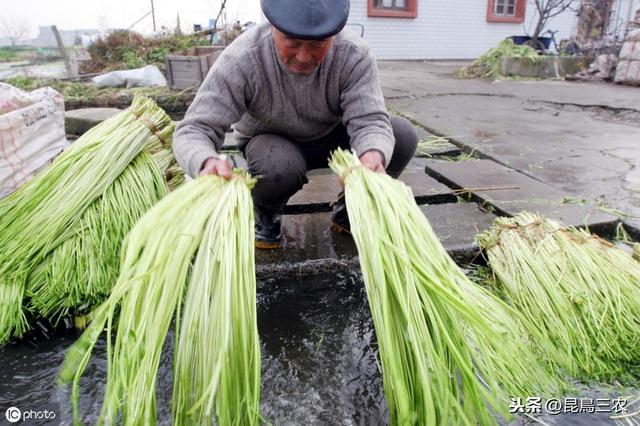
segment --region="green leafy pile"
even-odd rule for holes
[[[529,319],[530,333],[541,338],[545,345],[550,344],[556,349],[551,359],[574,377],[607,381],[614,379],[632,380],[640,363],[640,264],[627,253],[608,242],[584,230],[564,227],[553,221],[531,213],[524,212],[513,218],[498,218],[491,229],[477,236],[477,240],[487,253],[489,264],[496,278],[496,291],[509,303]]]
[[[83,315],[107,298],[117,275],[120,244],[128,231],[143,214],[168,192],[163,173],[169,165],[166,160],[171,151],[170,142],[174,127],[170,118],[151,100],[139,96],[129,109],[93,128],[69,147],[46,168],[12,194],[0,202],[0,329],[0,344],[22,335],[29,327],[25,310],[38,318],[44,318],[55,324],[65,317]]]
[[[457,73],[460,78],[469,78],[495,79],[503,76],[501,70],[501,62],[503,58],[524,58],[534,62],[540,60],[540,55],[532,47],[524,45],[517,45],[510,39],[505,39],[496,46],[485,53],[481,56],[472,64],[461,69]]]

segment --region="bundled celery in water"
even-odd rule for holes
[[[174,127],[170,118],[150,99],[137,97],[129,109],[93,128],[74,143],[49,166],[14,193],[0,202],[0,344],[21,335],[29,328],[22,306],[54,322],[67,315],[85,313],[108,294],[118,267],[118,247],[132,223],[167,192],[160,170],[149,154],[167,149]]]
[[[198,424],[211,424],[214,417],[219,424],[257,424],[259,409],[260,358],[257,327],[255,290],[254,227],[252,201],[246,182],[253,186],[253,181],[236,174],[235,180],[223,186],[218,196],[217,207],[213,212],[194,263],[191,281],[185,299],[176,354],[173,403],[174,423],[187,425]]]
[[[120,274],[110,298],[94,312],[91,325],[68,352],[61,373],[62,381],[74,381],[74,412],[77,419],[78,382],[90,358],[92,349],[106,324],[109,357],[107,383],[100,421],[111,425],[118,419],[124,424],[156,424],[155,391],[161,351],[173,317],[177,310],[173,410],[173,423],[183,425],[210,424],[214,418],[220,424],[257,424],[259,415],[260,355],[256,320],[253,210],[249,188],[255,182],[245,174],[238,172],[229,182],[213,176],[201,177],[180,187],[151,209],[135,226],[125,240]],[[115,345],[111,343],[116,312],[119,312]]]
[[[112,285],[117,278],[120,247],[126,234],[140,217],[158,201],[166,192],[166,185],[163,177],[150,155],[143,150],[107,190],[105,194],[88,207],[77,226],[77,234],[67,239],[54,249],[29,277],[27,286],[28,308],[41,317],[46,318],[55,323],[64,318],[89,312],[108,297]]]
[[[358,250],[382,361],[383,381],[392,424],[446,425],[461,424],[469,425],[497,423],[492,412],[508,418],[510,397],[525,397],[559,391],[560,385],[545,369],[531,349],[518,317],[507,305],[487,291],[471,282],[448,255],[438,240],[408,188],[402,182],[364,168],[352,153],[338,150],[333,155],[329,166],[344,179],[346,200],[353,234]]]
[[[559,353],[552,359],[572,375],[587,379],[606,380],[627,378],[640,361],[640,264],[624,251],[586,231],[564,227],[555,222],[531,213],[524,212],[513,218],[498,218],[491,229],[477,236],[477,240],[486,251],[490,266],[496,278],[497,292],[527,317],[534,332],[556,348]]]

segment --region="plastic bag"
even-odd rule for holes
[[[157,66],[153,65],[148,65],[144,67],[136,69],[114,71],[94,77],[92,80],[98,87],[140,87],[167,86],[167,82],[164,76]]]

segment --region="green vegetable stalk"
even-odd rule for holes
[[[137,96],[129,109],[93,128],[68,148],[48,167],[0,203],[0,332],[0,344],[23,334],[29,328],[23,307],[55,323],[65,316],[86,313],[109,294],[118,266],[118,247],[127,231],[142,213],[167,193],[162,173],[155,161],[156,154],[170,149],[170,140],[174,127],[170,118],[150,99]]]
[[[250,190],[255,181],[242,172],[237,172],[229,182],[213,176],[201,177],[180,187],[151,209],[135,226],[125,240],[120,274],[109,299],[93,313],[93,322],[67,353],[60,375],[63,382],[73,381],[74,416],[79,419],[77,405],[79,380],[90,358],[93,347],[106,325],[109,358],[106,390],[100,417],[100,423],[130,425],[156,423],[156,381],[162,348],[173,318],[176,313],[176,342],[174,360],[173,422],[178,425],[211,424],[214,418],[220,424],[257,424],[259,417],[260,356],[256,318],[253,213]],[[111,343],[116,328],[115,344]]]
[[[632,372],[640,360],[640,264],[627,253],[587,231],[564,227],[553,221],[531,213],[524,212],[513,218],[498,218],[491,229],[477,236],[477,240],[486,251],[490,266],[496,278],[496,291],[530,320],[527,324],[532,327],[531,331],[556,348],[557,352],[551,359],[570,374],[581,378],[608,381],[614,379],[633,379]]]
[[[409,188],[399,181],[364,168],[355,155],[338,149],[333,155],[329,165],[344,181],[346,198],[353,235],[357,246],[380,351],[384,387],[392,424],[443,425],[485,425],[497,423],[494,413],[509,419],[509,398],[561,392],[559,382],[547,372],[532,349],[518,315],[503,302],[489,292],[471,282],[449,256],[433,232],[425,216],[416,204]]]

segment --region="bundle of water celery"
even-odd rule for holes
[[[349,152],[339,150],[333,153],[330,166],[344,181],[346,199],[353,235],[356,242],[380,352],[384,387],[392,424],[445,425],[497,424],[496,414],[508,419],[510,397],[527,397],[533,395],[560,394],[561,385],[546,369],[532,349],[519,316],[507,305],[489,292],[471,282],[449,256],[432,230],[425,216],[415,202],[410,190],[404,183],[367,169]]]
[[[65,382],[74,381],[74,415],[79,418],[77,406],[79,380],[90,358],[93,347],[106,325],[109,358],[106,390],[100,417],[101,422],[109,424],[120,423],[126,425],[156,423],[156,381],[162,348],[175,314],[176,318],[176,341],[174,358],[173,423],[180,425],[211,424],[214,419],[221,425],[257,424],[259,418],[260,354],[256,316],[254,249],[254,222],[250,188],[255,181],[239,170],[229,182],[214,176],[201,177],[180,187],[165,198],[140,219],[125,240],[120,274],[109,299],[94,311],[92,323],[67,353],[60,377]],[[116,329],[115,344],[110,343]]]

